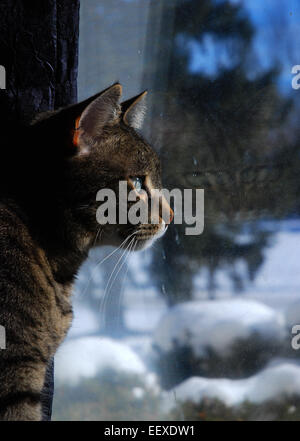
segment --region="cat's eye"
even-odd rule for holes
[[[141,192],[141,191],[143,188],[143,178],[139,177],[132,177],[131,180],[135,189],[137,192]]]

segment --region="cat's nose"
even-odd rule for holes
[[[169,204],[165,198],[163,197],[161,201],[162,217],[163,217],[166,224],[170,224],[172,222],[174,215],[173,211],[169,205]]]

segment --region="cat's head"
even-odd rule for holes
[[[124,217],[124,208],[120,203],[119,186],[120,182],[126,182],[126,192],[133,190],[139,200],[148,206],[151,202],[151,189],[161,189],[161,170],[158,156],[150,146],[136,131],[142,126],[145,110],[145,92],[125,102],[120,103],[122,88],[120,84],[115,84],[109,88],[85,101],[40,118],[34,125],[36,132],[50,134],[47,142],[53,144],[52,138],[54,133],[60,133],[60,142],[56,141],[55,154],[59,153],[63,165],[57,173],[61,175],[59,187],[59,194],[72,219],[73,227],[77,229],[83,243],[89,246],[102,244],[119,246],[124,241],[124,247],[130,244],[138,250],[146,247],[163,234],[172,218],[172,211],[165,200],[161,199],[156,212],[149,210],[146,223],[133,224],[127,219],[126,223],[120,223],[120,215]],[[116,223],[99,224],[97,220],[97,212],[103,201],[95,200],[99,190],[112,189],[116,198]],[[128,202],[128,210],[132,203]]]

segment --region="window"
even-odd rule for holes
[[[54,402],[54,419],[81,420],[145,420],[166,419],[207,420],[300,419],[300,354],[297,336],[300,319],[300,277],[298,256],[300,244],[300,133],[298,124],[300,83],[300,51],[298,43],[300,10],[296,0],[263,1],[253,0],[89,0],[80,3],[79,99],[83,99],[105,88],[117,80],[123,85],[125,99],[149,89],[148,108],[144,134],[159,153],[162,161],[164,186],[170,189],[205,189],[204,233],[194,236],[185,235],[185,225],[172,224],[163,238],[147,251],[131,254],[116,252],[104,260],[114,249],[100,248],[93,251],[79,274],[75,298],[75,320],[69,336],[56,357],[56,390]]]

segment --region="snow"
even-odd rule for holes
[[[66,341],[59,349],[55,359],[55,373],[57,384],[66,384],[74,386],[83,378],[91,378],[108,369],[127,374],[143,375],[147,372],[144,364],[135,352],[126,345],[109,338],[93,337],[80,337],[82,338],[73,339]]]
[[[300,362],[283,358],[274,359],[261,371],[252,377],[238,380],[222,378],[215,379],[200,377],[189,378],[169,392],[162,392],[158,384],[156,375],[151,370],[154,355],[152,341],[164,351],[171,349],[173,340],[177,339],[181,344],[188,343],[193,347],[196,354],[202,356],[208,346],[224,355],[236,339],[246,339],[255,333],[272,342],[281,341],[286,344],[285,337],[289,336],[291,325],[300,323],[300,276],[298,255],[300,246],[300,222],[286,223],[280,230],[279,223],[274,223],[274,231],[278,231],[270,247],[265,249],[265,260],[253,284],[247,285],[242,297],[232,298],[232,286],[221,270],[217,281],[219,285],[217,292],[220,299],[215,301],[199,300],[184,303],[168,309],[164,300],[147,282],[144,266],[139,260],[139,255],[134,255],[132,262],[135,273],[139,274],[140,287],[127,286],[124,299],[124,316],[126,324],[134,333],[119,340],[99,336],[87,337],[82,336],[99,330],[99,319],[96,312],[77,302],[75,306],[75,318],[69,337],[59,350],[56,359],[56,381],[58,385],[63,384],[76,385],[84,378],[91,378],[107,369],[127,374],[140,375],[144,381],[142,386],[138,385],[132,389],[132,395],[141,400],[146,388],[165,398],[169,406],[175,406],[174,392],[178,401],[191,400],[198,403],[205,398],[217,398],[230,406],[235,406],[246,400],[257,403],[278,398],[282,395],[300,394]],[[197,289],[202,298],[207,294],[202,275]]]
[[[268,368],[249,378],[241,380],[217,379],[208,379],[201,377],[192,377],[182,383],[167,393],[165,393],[165,406],[170,407],[175,406],[174,395],[176,395],[176,400],[180,402],[191,401],[199,405],[204,398],[218,399],[228,406],[235,406],[240,404],[246,400],[258,404],[268,400],[277,399],[284,396],[300,395],[300,367],[293,363],[286,362],[276,366]]]
[[[285,332],[284,319],[282,314],[273,310],[267,306],[254,301],[239,299],[208,301],[188,302],[177,305],[169,310],[161,320],[154,334],[154,342],[164,351],[172,350],[174,339],[181,345],[187,344],[193,347],[195,353],[199,355],[203,355],[207,346],[222,354],[226,353],[236,339],[244,339],[250,337],[254,332],[264,338],[276,341],[283,339]]]

